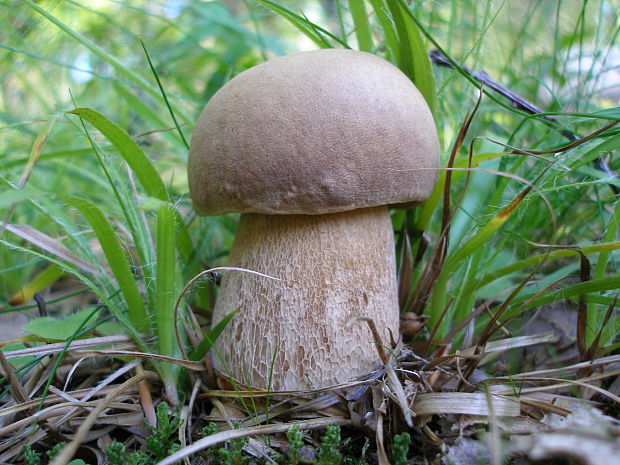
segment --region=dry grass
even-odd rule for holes
[[[178,439],[181,449],[162,461],[164,465],[203,453],[207,448],[243,437],[253,438],[243,450],[265,464],[279,451],[287,450],[283,433],[296,424],[303,430],[323,429],[328,425],[346,426],[351,437],[368,438],[371,445],[365,457],[376,457],[379,463],[387,463],[392,436],[405,431],[412,432],[416,446],[410,463],[441,463],[439,457],[451,457],[473,447],[493,462],[504,456],[575,456],[562,442],[573,432],[563,426],[581,421],[580,441],[585,444],[600,443],[592,457],[577,457],[582,463],[600,463],[606,449],[620,446],[620,428],[601,413],[618,412],[619,395],[620,354],[574,363],[550,364],[540,350],[552,350],[565,343],[558,333],[545,333],[495,340],[483,348],[470,347],[448,356],[439,351],[426,361],[401,344],[388,356],[388,363],[361,379],[327,389],[305,392],[263,392],[239,386],[234,391],[223,378],[214,383],[208,366],[199,362],[176,361],[191,372],[185,402],[173,412],[183,420]],[[89,463],[102,463],[102,451],[114,438],[126,443],[128,450],[143,448],[147,422],[154,426],[154,405],[162,401],[164,391],[158,375],[141,367],[154,355],[139,353],[127,337],[103,337],[73,341],[64,353],[46,396],[41,395],[65,344],[44,344],[0,354],[5,371],[9,360],[28,355],[39,357],[39,362],[23,376],[10,375],[6,386],[9,390],[0,409],[0,463],[21,463],[20,454],[28,443],[42,450],[64,440],[68,444],[53,463],[62,465],[79,456]],[[489,377],[486,372],[500,372],[503,359],[520,353],[534,369],[524,373]],[[201,438],[201,429],[214,420],[222,432]],[[464,366],[476,366],[470,377],[464,377]],[[476,439],[475,447],[463,440]],[[509,448],[506,441],[518,438]],[[573,351],[573,362],[580,356]]]

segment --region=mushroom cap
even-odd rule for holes
[[[300,214],[324,214],[382,205],[412,206],[426,199],[433,189],[439,160],[439,144],[432,115],[420,92],[400,70],[388,62],[369,53],[338,49],[326,49],[294,54],[270,60],[240,73],[219,90],[206,105],[195,127],[190,149],[188,166],[189,187],[195,210],[202,215],[216,215],[229,213]]]

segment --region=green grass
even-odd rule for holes
[[[193,350],[175,314],[176,301],[186,283],[202,269],[224,264],[236,230],[236,216],[197,219],[189,201],[186,171],[187,141],[203,104],[231,77],[267,58],[304,49],[344,47],[372,52],[395,63],[418,87],[433,110],[440,136],[443,170],[431,199],[417,209],[392,213],[400,257],[412,278],[402,285],[410,297],[404,308],[428,316],[428,328],[418,336],[432,352],[449,344],[453,352],[465,342],[482,343],[496,336],[496,321],[516,336],[532,308],[569,299],[581,313],[581,355],[593,356],[617,349],[620,318],[608,311],[620,289],[619,243],[620,202],[609,186],[610,180],[593,166],[594,160],[611,152],[610,167],[620,173],[620,134],[615,126],[567,150],[566,130],[581,138],[618,119],[619,90],[600,91],[606,70],[618,54],[619,12],[612,1],[503,2],[499,1],[406,2],[402,0],[336,1],[332,11],[316,1],[179,2],[179,11],[165,10],[163,1],[45,2],[0,1],[0,85],[0,221],[31,229],[21,234],[0,229],[0,313],[34,308],[26,301],[13,308],[8,302],[21,292],[26,300],[63,277],[73,276],[85,284],[142,349],[174,357]],[[510,102],[474,80],[458,66],[453,70],[432,66],[427,51],[439,47],[452,62],[486,72],[496,81],[557,119],[559,127],[510,106]],[[204,282],[182,299],[178,314],[184,319],[189,305],[206,316],[214,302],[214,286]],[[154,361],[172,399],[183,395],[180,368]],[[191,356],[201,356],[211,344],[207,338]],[[486,301],[490,312],[471,313]],[[37,243],[32,230],[46,235]],[[431,239],[425,249],[421,231]]]

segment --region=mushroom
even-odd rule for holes
[[[235,309],[239,309],[216,342],[215,368],[252,387],[275,390],[295,390],[321,388],[350,380],[376,368],[380,359],[367,324],[346,324],[356,317],[372,318],[385,345],[398,337],[399,315],[393,230],[387,206],[410,207],[424,201],[433,189],[438,165],[438,140],[432,115],[419,91],[401,71],[386,61],[371,54],[349,50],[329,49],[278,57],[240,73],[219,90],[206,105],[195,127],[189,154],[189,187],[195,210],[203,216],[241,212],[237,234],[229,255],[229,266],[252,270],[278,279],[233,270],[223,275],[213,315],[213,325]]]

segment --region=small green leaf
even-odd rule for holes
[[[18,367],[30,364],[36,360],[36,356],[24,356],[22,357],[13,357],[8,360],[11,365],[15,367]],[[20,342],[14,342],[3,345],[0,350],[4,352],[8,352],[17,350],[26,349],[26,345]]]
[[[33,319],[24,326],[24,331],[44,339],[59,341],[65,341],[75,333],[80,327],[84,319],[88,317],[93,309],[85,309],[61,319],[57,319],[50,317],[41,317]]]
[[[119,323],[115,321],[107,321],[97,325],[95,331],[99,334],[103,336],[118,335],[124,333],[124,327]]]

